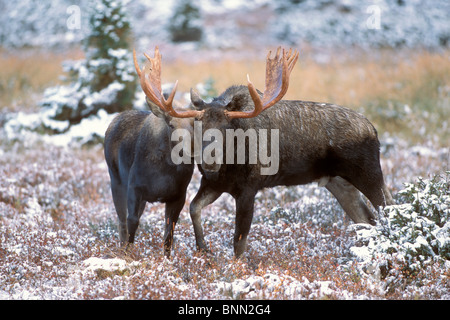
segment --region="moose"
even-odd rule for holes
[[[239,258],[245,250],[253,216],[255,196],[259,190],[269,187],[307,184],[315,181],[329,190],[336,198],[348,216],[356,223],[376,224],[376,216],[367,205],[361,194],[365,195],[376,209],[394,203],[384,180],[380,164],[380,145],[376,130],[366,117],[350,109],[333,104],[304,101],[281,100],[288,90],[290,75],[298,59],[299,52],[278,49],[273,59],[271,51],[266,58],[265,92],[258,91],[247,76],[248,84],[230,87],[210,102],[206,102],[191,88],[191,110],[173,110],[173,101],[176,91],[176,83],[167,99],[161,92],[161,55],[156,47],[154,59],[145,54],[149,62],[141,73],[134,53],[135,66],[149,105],[160,108],[164,116],[192,133],[192,123],[201,122],[202,135],[212,129],[224,136],[228,130],[277,130],[280,139],[270,139],[268,149],[278,151],[277,172],[269,174],[262,174],[263,163],[259,160],[255,163],[247,161],[243,163],[202,162],[197,165],[202,175],[199,189],[190,205],[190,214],[193,224],[197,248],[202,251],[208,251],[205,241],[201,221],[202,209],[213,202],[224,192],[228,193],[236,200],[236,223],[234,237],[234,254]],[[116,145],[111,151],[123,148],[124,152],[105,152],[112,177],[119,176],[122,183],[112,183],[116,188],[125,184],[129,190],[146,190],[138,199],[169,200],[166,193],[177,199],[185,196],[185,187],[175,190],[171,189],[166,180],[179,182],[186,170],[185,182],[192,173],[190,164],[171,166],[167,156],[167,148],[171,147],[168,139],[158,143],[155,138],[165,136],[171,131],[166,126],[162,135],[151,133],[150,126],[144,127],[149,120],[133,121],[128,125],[119,117],[112,125],[110,140],[115,141]],[[122,192],[114,202],[124,203],[123,197],[128,197],[128,225],[129,239],[126,235],[126,228],[121,227],[121,241],[134,242],[134,233],[142,208],[134,203],[136,195]],[[170,253],[171,237],[179,214],[169,214],[166,207],[167,224],[165,238],[165,250]],[[201,151],[207,149],[216,139],[202,139]],[[149,190],[162,190],[158,197],[149,197]],[[151,153],[161,149],[159,161]],[[125,211],[122,207],[118,220],[124,220]],[[158,170],[144,171],[153,166]],[[111,138],[114,131],[118,131],[115,138]],[[238,156],[226,154],[228,159]],[[105,145],[114,143],[106,139]],[[153,184],[143,189],[147,182]],[[141,118],[155,119],[148,115]],[[227,147],[221,153],[230,152]],[[120,133],[129,130],[131,134]],[[196,157],[194,150],[190,155]]]
[[[212,164],[202,163],[199,168],[202,174],[201,184],[197,193],[190,205],[190,213],[194,228],[197,246],[201,250],[207,250],[201,224],[201,212],[204,207],[212,203],[224,192],[228,193],[236,200],[236,220],[234,238],[234,253],[237,258],[245,251],[247,239],[253,216],[255,195],[260,189],[282,185],[299,185],[317,181],[320,186],[324,186],[333,194],[348,216],[356,223],[376,224],[376,217],[366,204],[360,193],[365,195],[376,209],[382,206],[393,204],[393,199],[384,181],[380,163],[380,145],[376,130],[366,117],[350,109],[333,104],[304,101],[293,101],[281,100],[287,91],[289,83],[289,76],[299,56],[297,51],[281,51],[279,47],[273,59],[269,51],[266,62],[265,89],[263,93],[257,91],[249,78],[247,86],[233,86],[227,89],[210,103],[203,101],[195,91],[191,90],[191,103],[199,113],[196,118],[201,118],[203,132],[212,128],[220,130],[224,134],[226,130],[240,128],[245,131],[252,128],[279,129],[279,171],[272,175],[262,175],[260,170],[261,164]],[[203,140],[203,148],[212,142]]]
[[[155,79],[160,79],[161,69],[160,65],[161,57],[157,48],[154,59],[148,57],[149,61],[141,71],[136,60],[136,55],[134,51],[135,66],[141,81],[142,88],[147,95],[146,101],[152,112],[132,110],[122,112],[113,120],[106,131],[104,145],[104,153],[107,164],[111,182],[111,189],[114,205],[119,219],[119,239],[122,246],[134,243],[136,231],[138,227],[140,218],[145,208],[146,202],[160,202],[165,203],[165,219],[164,252],[169,257],[172,245],[174,228],[185,202],[187,188],[192,176],[194,168],[194,164],[184,164],[176,165],[171,161],[170,154],[172,146],[171,133],[178,128],[185,128],[188,134],[193,126],[193,117],[186,111],[180,114],[180,106],[172,107],[174,95],[153,97],[147,90],[144,80],[145,76]],[[158,92],[162,92],[160,82],[152,83],[158,88]]]

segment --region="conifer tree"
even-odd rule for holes
[[[137,83],[130,48],[129,50],[131,31],[130,24],[122,0],[99,0],[93,4],[89,20],[90,28],[90,33],[83,43],[86,59],[77,61],[67,61],[63,63],[64,70],[68,73],[66,85],[50,88],[44,93],[44,100],[40,103],[52,120],[65,121],[67,125],[53,125],[53,131],[66,131],[71,125],[79,123],[82,119],[95,114],[102,108],[109,113],[117,112],[132,108]],[[47,121],[51,124],[55,124],[55,121]]]
[[[171,36],[173,42],[200,41],[202,37],[201,14],[200,10],[192,1],[188,0],[178,0],[174,8],[174,16],[170,19],[170,23],[169,29]]]

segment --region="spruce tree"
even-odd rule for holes
[[[66,121],[67,126],[53,126],[53,131],[63,131],[68,129],[71,125],[79,123],[82,119],[95,114],[102,108],[109,113],[117,112],[132,108],[137,83],[130,48],[131,27],[122,0],[99,0],[93,4],[89,20],[90,32],[83,44],[86,58],[84,60],[63,62],[64,70],[69,74],[66,78],[68,84],[47,89],[44,94],[45,98],[41,103],[52,120]],[[48,121],[48,123],[55,123],[55,121]]]
[[[169,29],[171,36],[173,42],[200,41],[202,37],[202,27],[201,14],[200,10],[192,1],[188,0],[178,0],[174,8],[174,13],[170,21]]]

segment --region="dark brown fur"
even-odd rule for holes
[[[319,181],[336,197],[348,215],[357,223],[362,222],[374,224],[376,218],[360,196],[359,190],[367,197],[376,208],[392,203],[392,199],[385,185],[380,165],[379,150],[379,143],[376,130],[370,122],[362,115],[349,109],[337,105],[302,101],[282,101],[253,118],[227,120],[223,110],[253,110],[253,103],[245,86],[235,86],[228,89],[220,96],[208,104],[204,102],[194,93],[191,99],[195,108],[205,110],[202,120],[203,131],[212,128],[220,129],[225,137],[225,129],[279,129],[279,171],[274,175],[261,175],[260,170],[261,164],[226,164],[210,166],[204,163],[199,166],[202,176],[200,189],[190,205],[190,210],[198,248],[206,250],[200,218],[202,208],[213,202],[224,192],[231,194],[236,200],[236,228],[234,238],[234,250],[237,257],[244,252],[253,215],[254,199],[257,192],[263,188],[281,185],[296,185]]]
[[[120,114],[112,121],[105,134],[104,152],[111,180],[111,188],[114,204],[119,218],[119,234],[121,244],[133,243],[140,218],[144,210],[146,202],[162,202],[166,204],[165,213],[165,222],[164,249],[167,256],[169,256],[173,238],[173,231],[181,210],[185,202],[186,190],[193,172],[193,164],[174,165],[170,156],[172,142],[170,136],[173,128],[192,128],[193,119],[184,119],[172,118],[161,112],[159,108],[149,103],[154,113],[142,111],[126,111]]]

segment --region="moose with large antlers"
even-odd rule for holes
[[[119,238],[122,245],[133,243],[140,218],[145,208],[146,202],[165,202],[165,222],[164,247],[165,253],[169,257],[173,239],[173,231],[181,211],[185,203],[186,190],[191,179],[194,167],[193,163],[176,165],[171,161],[170,154],[172,147],[171,135],[174,130],[183,128],[189,133],[193,127],[195,111],[186,111],[180,114],[174,109],[173,104],[175,89],[167,99],[162,93],[160,80],[161,68],[161,56],[157,50],[154,59],[148,57],[149,63],[145,65],[142,72],[136,62],[136,69],[141,81],[141,85],[147,97],[146,101],[152,112],[131,110],[123,112],[116,117],[109,126],[105,135],[104,152],[109,171],[113,200],[119,222]],[[152,90],[145,77],[152,79],[152,84],[156,90]]]
[[[200,162],[199,167],[202,177],[200,187],[190,206],[190,214],[193,224],[198,249],[207,251],[201,220],[201,212],[204,207],[212,203],[224,192],[228,193],[236,200],[236,222],[234,238],[234,253],[237,258],[244,252],[253,216],[255,195],[260,189],[282,185],[298,185],[317,181],[320,186],[324,186],[335,196],[347,215],[355,222],[375,224],[376,217],[361,196],[362,192],[376,208],[394,203],[385,184],[380,164],[379,143],[375,128],[363,115],[338,105],[305,101],[295,101],[281,100],[288,90],[290,74],[298,58],[298,52],[278,49],[273,59],[270,52],[267,58],[265,88],[263,93],[257,91],[248,77],[248,86],[232,86],[210,102],[204,102],[195,91],[191,89],[191,110],[174,110],[173,106],[176,84],[167,99],[161,92],[161,56],[156,48],[154,59],[147,56],[148,62],[141,73],[135,57],[135,65],[149,105],[157,113],[171,120],[178,119],[188,133],[192,133],[197,122],[201,122],[202,135],[211,130],[233,141],[226,141],[226,146],[233,145],[237,137],[226,133],[235,131],[247,132],[257,129],[278,133],[267,141],[271,151],[277,150],[277,156],[271,160],[277,162],[276,171],[264,175],[261,170],[264,164],[259,160],[252,162],[250,153],[246,154],[245,161],[229,162],[218,161],[214,163]],[[167,187],[164,179],[159,178],[155,169],[152,177],[144,171],[149,167],[161,168],[152,153],[164,149],[158,160],[166,166],[171,166],[167,149],[172,144],[165,137],[160,146],[155,145],[157,134],[151,131],[151,126],[146,126],[147,120],[142,120],[143,125],[135,126],[130,131],[126,121],[120,121],[121,115],[111,126],[128,133],[111,138],[106,137],[105,153],[110,171],[113,189],[113,175],[115,170],[121,178],[122,185],[128,188],[128,193],[122,193],[118,200],[113,195],[121,226],[121,241],[133,242],[142,207],[134,205],[133,192],[145,190],[140,200],[155,201],[147,190],[160,190]],[[170,218],[166,207],[166,218],[167,222],[165,248],[169,253],[173,231],[179,212]],[[164,171],[160,174],[173,182],[180,178],[182,169],[174,169],[169,172]],[[226,154],[227,159],[234,159],[240,151],[224,147],[217,153]],[[200,151],[208,149],[217,139],[208,135],[208,139],[202,138]],[[119,208],[123,206],[128,196],[128,238],[124,224],[125,210]],[[112,150],[120,149],[115,154],[106,152],[108,143],[117,145]],[[192,167],[185,163],[177,166],[189,167],[183,179],[187,180],[188,172],[192,173]],[[184,198],[186,189],[183,184],[178,198]],[[194,149],[191,139],[187,139],[188,148]],[[130,179],[132,170],[140,179]],[[120,157],[128,159],[126,163],[121,164]],[[169,187],[167,193],[174,195],[174,190]],[[194,159],[197,155],[195,150],[190,153]],[[167,125],[166,134],[170,132],[171,127]],[[249,138],[245,143],[245,147],[249,147]],[[148,132],[144,136],[142,130]]]

